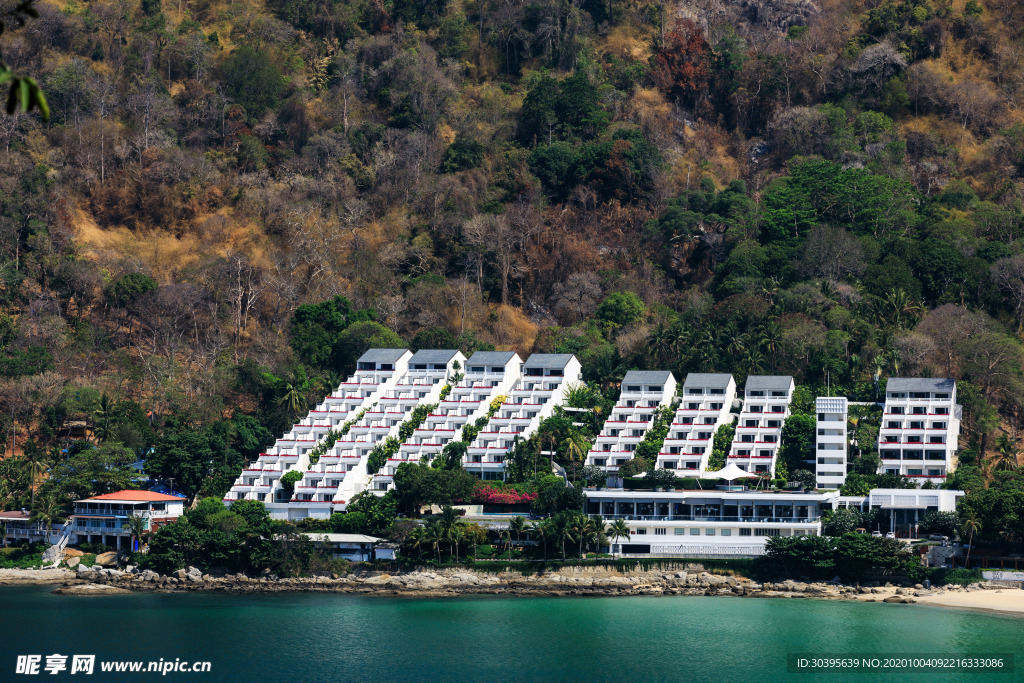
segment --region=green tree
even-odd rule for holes
[[[813,448],[815,441],[816,420],[814,416],[806,414],[792,414],[784,421],[781,438],[781,445],[779,451],[779,460],[786,464],[787,471],[791,472],[805,468],[805,461],[813,457]]]
[[[249,118],[258,120],[268,109],[276,108],[286,88],[286,80],[265,50],[258,50],[246,45],[234,50],[223,65],[222,72],[229,96],[244,108]]]
[[[617,326],[624,326],[640,321],[646,313],[646,307],[637,295],[632,292],[614,292],[602,301],[597,310],[596,315],[599,319]]]

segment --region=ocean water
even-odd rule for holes
[[[900,655],[940,654],[972,657],[1014,653],[1024,649],[1024,618],[934,607],[810,600],[701,597],[506,598],[399,599],[323,594],[275,594],[240,596],[209,594],[140,594],[98,597],[55,596],[45,587],[0,588],[0,681],[60,680],[331,681],[740,681],[819,680],[1024,681],[1024,653],[1012,672],[917,674],[888,673],[820,674],[789,672],[789,654]],[[17,655],[52,655],[95,654],[98,662],[116,660],[210,661],[210,673],[101,673],[98,663],[94,675],[16,675]]]

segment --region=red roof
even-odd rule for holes
[[[143,502],[161,502],[168,501],[183,502],[184,498],[159,493],[151,491],[137,490],[123,490],[117,492],[99,495],[85,500],[92,501],[120,501]]]

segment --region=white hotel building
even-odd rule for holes
[[[894,532],[899,538],[917,538],[919,520],[932,511],[953,512],[964,491],[907,489],[874,489],[865,497],[843,497],[836,491],[797,492],[711,490],[664,491],[586,490],[586,512],[591,515],[601,515],[606,522],[623,518],[630,530],[629,538],[612,539],[612,552],[628,556],[679,557],[753,557],[764,554],[766,539],[775,536],[821,535],[823,512],[845,507],[862,510],[879,509],[883,511],[878,528],[866,531]]]
[[[886,399],[879,436],[878,448],[881,461],[878,473],[894,473],[913,478],[941,483],[955,468],[962,407],[956,403],[956,382],[950,379],[914,378],[894,378],[887,380]]]
[[[789,415],[795,387],[792,376],[762,376],[752,375],[747,378],[744,390],[744,401],[728,460],[747,472],[767,474],[774,478],[778,450],[780,446],[783,423]]]
[[[352,424],[348,434],[338,439],[331,448],[303,472],[303,479],[295,485],[293,496],[289,501],[288,513],[291,518],[309,516],[321,518],[329,517],[332,511],[340,511],[354,495],[368,486],[372,478],[367,471],[368,457],[377,444],[391,437],[397,437],[401,424],[410,418],[417,405],[437,402],[443,388],[455,374],[454,365],[465,361],[464,355],[456,350],[420,350],[409,358],[406,371],[391,388],[384,390],[374,405],[370,406],[359,420]]]
[[[736,385],[731,373],[689,373],[685,379],[682,390],[682,400],[676,412],[657,461],[657,467],[676,471],[677,476],[695,476],[706,471],[713,444],[714,434],[720,426],[731,423],[733,419],[731,409],[736,397]]]
[[[848,399],[844,397],[818,397],[816,401],[816,436],[815,457],[816,487],[820,489],[838,489],[844,484],[847,472],[847,455],[848,451],[847,430]]]
[[[556,407],[564,404],[569,386],[581,381],[582,368],[577,358],[571,354],[532,354],[525,362],[522,375],[498,411],[481,431],[470,445],[463,462],[464,468],[484,480],[502,480],[505,476],[505,458],[517,439],[526,439],[539,428],[541,421],[550,416]]]
[[[494,398],[508,394],[521,376],[523,365],[521,358],[514,352],[496,352],[476,352],[466,362],[465,376],[453,387],[450,393],[401,446],[397,454],[388,461],[381,472],[373,474],[372,490],[381,494],[393,487],[393,475],[401,464],[408,462],[430,461],[439,454],[447,443],[460,439],[463,427],[486,415]]]
[[[361,412],[376,404],[387,390],[392,389],[406,373],[409,360],[413,354],[405,349],[370,349],[358,359],[355,373],[319,404],[289,432],[280,437],[275,444],[246,467],[224,498],[226,504],[239,500],[256,500],[264,502],[273,517],[285,518],[289,516],[290,500],[286,498],[280,480],[284,473],[291,470],[305,472],[309,470],[309,454],[331,429],[338,429]],[[291,514],[305,516],[299,507]]]
[[[711,490],[663,491],[586,490],[587,514],[601,514],[605,520],[624,519],[630,529],[630,539],[614,539],[613,552],[629,555],[686,557],[715,556],[755,556],[763,554],[767,537],[778,536],[821,535],[821,512],[833,508],[838,492],[803,493]]]
[[[670,371],[644,371],[630,370],[622,380],[620,397],[588,455],[587,464],[604,468],[608,471],[614,472],[623,464],[632,459],[638,444],[642,441],[647,430],[652,425],[658,410],[663,406],[671,404],[678,384]]]

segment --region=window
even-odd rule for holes
[[[665,528],[655,528],[654,530],[654,534],[657,535],[666,535],[667,533],[667,529]]]
[[[483,373],[484,371],[484,367],[480,366],[475,366],[470,368],[470,372],[475,373]]]
[[[647,529],[645,528],[641,528],[636,530],[636,534],[641,535],[646,535],[647,533]]]
[[[685,528],[681,527],[676,527],[674,530],[674,535],[684,535],[685,533]]]
[[[742,536],[751,536],[753,531],[749,528],[740,528],[739,531],[739,535]]]
[[[695,527],[689,529],[689,535],[694,536],[700,535],[700,529]]]
[[[626,390],[630,392],[640,392],[642,388],[638,385],[630,385],[626,387]]]
[[[494,373],[499,373],[499,374],[504,372],[504,368],[501,366],[492,366],[491,368],[491,372]]]
[[[754,530],[754,535],[758,536],[773,537],[780,536],[782,532],[778,529],[774,529],[763,528]]]
[[[721,532],[721,536],[731,536],[732,534],[732,530],[730,529],[722,529]]]
[[[705,536],[715,536],[717,531],[713,528],[706,528],[705,531]]]

